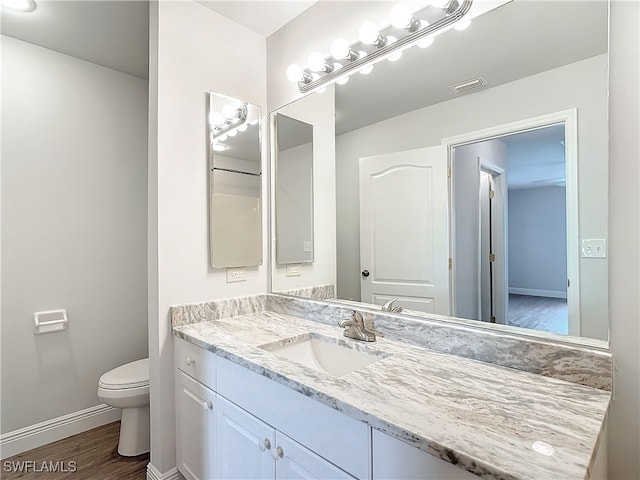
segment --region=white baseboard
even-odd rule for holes
[[[185,480],[181,473],[175,467],[164,473],[161,473],[151,462],[147,466],[147,480]]]
[[[533,296],[555,298],[562,298],[566,299],[567,295],[566,291],[553,291],[549,290],[527,289],[521,288],[509,287],[509,293],[512,294],[524,295]]]
[[[102,404],[55,418],[0,435],[0,458],[4,459],[24,452],[112,422],[120,420],[121,416],[121,410]]]

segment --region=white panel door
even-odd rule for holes
[[[449,307],[447,157],[445,145],[375,156],[360,159],[360,212],[361,300],[369,303],[382,304],[392,297],[399,297],[397,304],[405,308],[427,312],[448,315]]]
[[[222,397],[218,396],[216,423],[216,478],[252,480],[273,479],[275,475],[275,463],[271,453],[274,445],[275,433],[274,429],[260,420]]]
[[[355,478],[340,469],[328,461],[314,453],[280,432],[276,432],[276,445],[277,443],[276,451],[281,452],[282,456],[277,459],[276,466],[276,480],[301,480],[314,479],[321,480],[332,479],[336,480],[341,479],[352,479]],[[281,450],[277,450],[278,446]]]
[[[214,392],[177,369],[176,415],[177,435],[177,467],[187,480],[206,480],[215,478],[215,417],[216,397]]]

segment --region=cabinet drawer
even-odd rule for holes
[[[216,390],[216,355],[206,350],[184,340],[174,336],[174,346],[175,364],[178,369],[189,375],[202,383],[214,391]]]
[[[357,478],[369,479],[370,461],[370,433],[369,426],[302,394],[225,359],[217,358],[217,379],[218,393],[307,448]]]

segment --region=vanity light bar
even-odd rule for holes
[[[301,93],[308,93],[322,88],[331,83],[346,83],[348,76],[380,61],[400,54],[402,50],[418,44],[420,40],[452,27],[466,15],[471,8],[473,0],[462,0],[462,4],[457,0],[451,0],[441,8],[436,7],[445,14],[430,25],[424,18],[434,11],[433,5],[426,7],[412,14],[412,18],[406,27],[400,28],[390,25],[380,30],[377,37],[371,42],[366,43],[359,41],[349,45],[348,52],[344,59],[338,59],[331,55],[324,58],[324,65],[315,53],[312,58],[314,65],[302,68],[294,64],[289,66],[286,74],[290,77],[297,77],[298,88]],[[372,30],[363,24],[366,34],[374,33],[365,30]]]
[[[248,114],[248,109],[246,104],[241,104],[237,109],[234,116],[230,119],[225,119],[224,123],[220,125],[213,125],[212,134],[212,140],[225,134],[228,134],[231,130],[235,129],[241,125],[246,121]]]

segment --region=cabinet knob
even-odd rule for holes
[[[284,451],[282,447],[278,446],[275,450],[273,450],[271,454],[275,461],[276,460],[277,460],[284,457]]]
[[[266,437],[263,441],[259,442],[258,441],[259,450],[263,452],[271,449],[271,444],[269,439],[267,438]]]
[[[212,410],[213,408],[213,403],[210,401],[204,401],[203,404],[204,409],[207,410]]]
[[[189,356],[187,356],[186,361],[186,365],[189,366],[193,366],[195,364],[195,360]]]

